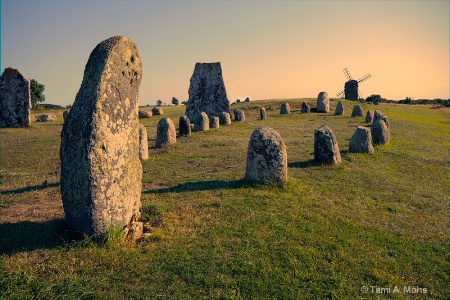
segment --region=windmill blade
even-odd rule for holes
[[[357,80],[358,83],[362,82],[370,78],[371,76],[369,72],[368,74],[367,74],[363,76]]]
[[[353,80],[350,74],[350,73],[346,67],[343,71],[345,75],[347,78],[347,80]]]
[[[343,97],[345,93],[345,91],[343,90],[336,95],[338,98],[343,98]]]
[[[363,97],[359,90],[358,91],[358,95],[359,99],[363,99]]]

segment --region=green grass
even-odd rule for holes
[[[377,108],[389,117],[392,127],[390,144],[376,147],[373,155],[348,153],[348,143],[357,126],[366,126],[363,118],[349,118],[354,102],[344,101],[344,116],[329,114],[299,114],[302,99],[289,99],[293,115],[279,115],[280,100],[254,101],[231,106],[244,109],[247,121],[178,139],[177,143],[165,149],[155,149],[156,125],[161,117],[171,117],[176,127],[185,107],[164,108],[164,115],[140,120],[148,132],[150,158],[143,162],[142,212],[145,220],[163,222],[152,238],[136,245],[121,243],[115,230],[104,242],[94,242],[88,237],[73,236],[64,222],[58,185],[59,149],[59,139],[62,122],[35,124],[31,129],[0,129],[1,184],[2,217],[0,225],[0,247],[2,258],[1,299],[411,299],[448,299],[448,140],[449,110],[418,106],[383,104],[376,106],[363,105],[364,109]],[[252,131],[259,126],[270,126],[278,131],[287,145],[289,180],[284,186],[252,184],[244,180],[247,144]],[[313,163],[313,129],[327,123],[336,134],[343,161],[339,166],[320,166]],[[400,293],[383,295],[361,292],[361,286],[372,286],[387,288],[410,286],[426,288],[428,293],[419,295]],[[263,122],[259,120],[259,106],[273,107]],[[314,107],[314,99],[306,99]],[[332,101],[333,109],[338,101]]]

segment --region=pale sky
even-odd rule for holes
[[[182,101],[188,99],[189,82],[196,62],[221,62],[227,95],[231,102],[248,96],[252,99],[293,98],[317,97],[319,92],[325,91],[332,97],[342,90],[346,79],[342,70],[348,68],[353,78],[357,79],[369,72],[373,77],[359,85],[362,95],[380,94],[384,98],[395,100],[411,97],[418,99],[449,98],[449,1],[250,1],[152,1],[50,0],[1,0],[1,72],[7,67],[17,68],[29,79],[33,78],[45,85],[46,103],[65,105],[72,104],[81,85],[84,69],[91,52],[99,42],[116,35],[125,35],[137,44],[143,65],[143,76],[140,88],[140,105],[153,104],[159,99],[169,104],[173,96]]]

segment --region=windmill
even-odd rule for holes
[[[358,88],[359,84],[360,83],[370,78],[371,77],[370,73],[367,74],[363,76],[357,80],[355,80],[351,77],[350,73],[346,67],[343,71],[348,81],[346,82],[344,86],[344,90],[337,94],[337,97],[341,98],[343,95],[345,99],[350,100],[357,100],[362,97],[361,93],[360,93]]]

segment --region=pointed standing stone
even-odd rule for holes
[[[310,113],[310,106],[307,102],[303,102],[302,105],[301,112],[304,113]]]
[[[258,182],[273,181],[282,184],[287,180],[287,154],[285,144],[277,131],[268,127],[261,127],[253,131],[249,141],[246,168],[245,179]]]
[[[366,116],[365,122],[368,123],[372,123],[374,119],[374,110],[368,110]]]
[[[189,94],[189,99],[186,104],[186,114],[190,120],[194,120],[195,117],[202,112],[204,112],[209,116],[219,116],[220,113],[225,112],[230,112],[229,105],[229,100],[228,100],[222,75],[222,71],[220,62],[214,63],[197,63],[190,81]]]
[[[209,129],[209,120],[208,115],[204,112],[202,112],[196,116],[194,120],[194,131],[198,132],[199,131],[208,131]]]
[[[372,137],[370,129],[365,127],[360,126],[359,125],[354,134],[350,140],[349,145],[349,151],[351,152],[362,153],[367,153],[371,154],[374,153],[374,149],[372,143]]]
[[[328,96],[327,92],[321,92],[318,94],[317,101],[317,112],[323,112],[328,113],[330,109],[329,99]]]
[[[328,126],[324,124],[314,131],[314,159],[319,163],[333,164],[331,163],[337,164],[341,162],[341,158],[339,149],[337,141],[335,136],[332,130]]]
[[[30,84],[30,80],[25,77],[19,70],[11,68],[6,68],[0,77],[0,128],[9,127],[25,127],[29,126],[31,122],[30,113],[31,107]]]
[[[288,103],[283,103],[282,105],[281,103],[280,114],[290,114],[290,104]]]
[[[386,124],[382,119],[377,119],[372,123],[371,130],[373,145],[378,145],[387,144],[389,141],[390,137],[390,133],[389,129]]]
[[[158,122],[157,127],[157,132],[155,148],[159,148],[170,145],[171,144],[176,143],[176,130],[174,125],[171,119],[169,118],[163,118]]]
[[[185,115],[184,115],[179,118],[179,135],[182,136],[189,136],[191,133],[191,124],[189,118]]]
[[[335,115],[343,115],[344,111],[344,107],[342,101],[339,101],[336,107],[335,111]]]
[[[142,76],[141,60],[135,43],[123,36],[115,36],[98,44],[92,52],[86,65],[82,83],[71,110],[62,128],[60,153],[61,163],[61,192],[65,215],[68,223],[74,230],[96,236],[104,235],[111,226],[126,226],[134,215],[139,213],[141,190],[142,168],[139,157],[138,91]]]

